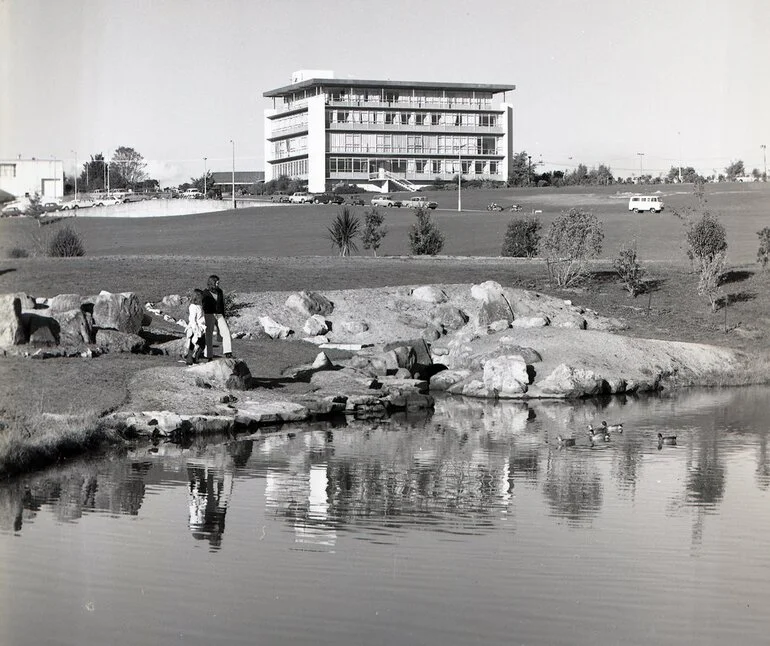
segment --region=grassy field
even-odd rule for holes
[[[447,238],[444,255],[434,258],[409,256],[408,231],[415,218],[411,210],[387,209],[386,223],[390,231],[376,259],[364,251],[350,258],[337,258],[324,235],[338,208],[327,206],[250,207],[222,213],[151,219],[76,218],[69,221],[84,237],[86,257],[58,260],[35,254],[59,223],[41,227],[28,218],[0,219],[0,293],[22,291],[39,297],[65,293],[93,294],[100,290],[136,292],[143,301],[156,301],[168,294],[189,293],[192,287],[203,286],[210,272],[221,275],[225,291],[324,290],[429,283],[475,283],[491,279],[507,286],[523,287],[567,298],[575,303],[629,322],[628,335],[726,345],[760,355],[770,351],[770,274],[756,265],[757,231],[770,224],[770,186],[764,184],[707,186],[708,208],[719,215],[728,232],[728,270],[723,279],[724,305],[716,314],[697,292],[697,276],[692,274],[684,250],[684,226],[671,212],[693,204],[691,186],[659,186],[667,209],[658,215],[628,213],[626,187],[481,191],[463,191],[463,213],[456,212],[457,193],[448,191],[425,193],[441,207],[432,214]],[[61,433],[39,422],[43,413],[85,412],[93,419],[124,400],[128,378],[138,370],[176,360],[167,357],[106,355],[85,364],[78,358],[37,362],[15,357],[0,358],[0,421],[5,420],[6,432],[0,431],[0,475],[4,456],[28,455],[34,465],[58,459]],[[525,213],[538,210],[545,229],[558,213],[576,205],[593,211],[604,223],[605,239],[603,257],[592,264],[593,275],[580,289],[558,290],[550,286],[544,262],[500,257],[500,246],[512,214],[485,211],[491,200],[503,205],[522,204]],[[318,350],[304,343],[235,341],[234,351],[263,376],[278,375],[283,368],[312,360]],[[648,292],[636,298],[629,297],[610,267],[621,243],[637,239],[640,258],[647,271]],[[32,251],[32,257],[11,260],[8,252],[16,246]],[[2,448],[11,427],[15,428],[16,454]],[[97,440],[90,425],[82,436],[89,447]],[[74,452],[72,437],[66,436],[65,449]],[[27,448],[36,442],[44,448],[30,453]]]

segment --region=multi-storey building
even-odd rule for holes
[[[465,179],[507,180],[512,153],[512,105],[505,102],[505,93],[516,89],[513,85],[335,79],[332,72],[311,71],[294,73],[292,84],[265,92],[264,96],[273,99],[273,108],[265,110],[265,180],[269,181],[282,175],[308,180],[308,191],[321,192],[340,182],[352,183],[371,191],[410,190],[461,176]],[[503,102],[495,103],[496,95],[502,95]]]

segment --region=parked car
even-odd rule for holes
[[[365,204],[365,200],[361,197],[356,195],[349,198],[348,203],[355,206],[364,206]]]
[[[289,197],[289,202],[293,204],[309,204],[313,202],[314,196],[306,192],[295,192]]]
[[[3,216],[12,216],[23,215],[26,211],[29,205],[29,201],[24,202],[21,200],[15,200],[6,204],[2,207],[1,212]]]
[[[189,188],[184,191],[182,196],[187,199],[203,199],[203,194],[199,189],[195,188]]]
[[[402,201],[395,199],[390,195],[382,195],[371,199],[371,206],[378,207],[396,207],[400,208],[402,205]]]
[[[270,198],[272,202],[283,203],[289,203],[289,195],[282,191],[274,194]]]
[[[417,196],[405,200],[400,204],[403,206],[409,208],[418,208],[437,209],[437,202],[429,200],[423,197]]]
[[[321,194],[313,195],[313,204],[334,204],[338,205],[343,204],[345,200],[342,196],[336,194],[328,193]]]
[[[124,200],[114,196],[105,194],[93,198],[93,206],[111,206],[123,203]]]
[[[75,210],[83,208],[90,208],[94,206],[93,200],[85,198],[78,198],[62,203],[61,210]]]

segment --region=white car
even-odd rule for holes
[[[402,201],[401,206],[409,208],[417,208],[436,209],[438,204],[434,201],[429,200],[423,197],[413,197],[406,200]]]
[[[90,208],[94,206],[94,201],[90,199],[78,198],[80,199],[75,199],[62,203],[61,210],[75,210],[83,208]]]
[[[294,192],[289,198],[289,202],[293,204],[309,204],[313,202],[315,196],[310,194],[306,192]]]
[[[396,207],[400,208],[402,204],[401,200],[394,199],[391,195],[383,195],[376,197],[372,198],[370,202],[372,207],[385,207],[389,208]]]
[[[181,196],[187,199],[202,199],[203,195],[201,191],[196,188],[187,188]]]
[[[93,200],[93,206],[112,206],[123,203],[124,200],[112,195],[102,195],[104,196],[95,197]]]

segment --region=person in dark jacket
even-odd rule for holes
[[[204,293],[203,304],[203,310],[206,326],[206,342],[205,349],[206,357],[209,361],[213,357],[212,342],[213,330],[216,328],[222,340],[222,348],[225,358],[232,358],[232,343],[231,334],[224,313],[224,295],[222,290],[219,286],[219,276],[213,275],[208,277],[207,288]]]

